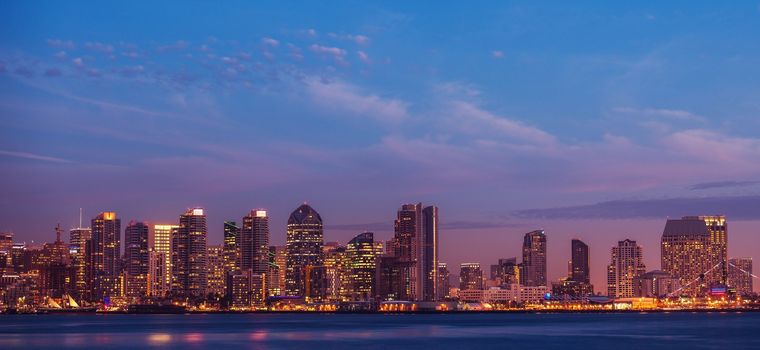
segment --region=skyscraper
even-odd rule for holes
[[[346,249],[346,258],[348,265],[348,299],[355,301],[371,301],[375,294],[375,277],[377,265],[374,243],[374,234],[371,232],[365,232],[358,235],[348,242]]]
[[[728,285],[736,290],[737,293],[741,295],[748,295],[753,293],[753,286],[752,267],[753,263],[751,257],[744,257],[742,258],[733,258],[728,261]]]
[[[476,290],[483,289],[483,276],[481,268],[479,263],[462,263],[460,266],[460,290]]]
[[[239,239],[240,230],[235,221],[225,221],[223,231],[223,247],[225,270],[228,272],[233,272],[239,269],[240,258]]]
[[[501,286],[508,286],[512,284],[520,284],[520,274],[521,266],[517,262],[517,257],[505,259],[499,259],[497,265],[491,265],[491,279],[498,281]]]
[[[525,234],[522,250],[522,264],[523,270],[520,277],[522,284],[526,286],[546,286],[547,282],[547,258],[546,254],[547,250],[547,242],[545,234],[543,230],[537,230]]]
[[[265,274],[268,272],[269,234],[269,222],[267,212],[262,209],[255,209],[243,218],[243,224],[241,229],[239,238],[240,260],[240,269],[251,269],[254,274]]]
[[[172,256],[173,292],[190,297],[199,297],[204,296],[207,282],[206,250],[207,246],[207,232],[206,217],[203,208],[194,208],[188,210],[180,216],[178,229],[172,238]]]
[[[350,300],[349,292],[350,288],[349,273],[349,269],[346,251],[346,247],[340,245],[336,242],[327,242],[323,247],[324,261],[327,289],[327,299],[333,301],[346,301]]]
[[[149,227],[143,222],[130,221],[125,230],[125,245],[126,295],[130,297],[142,297],[147,295],[148,287],[149,259]]]
[[[570,280],[577,282],[586,283],[590,283],[589,254],[589,248],[585,243],[577,239],[573,239],[571,242],[571,273]]]
[[[222,246],[216,245],[209,245],[207,248],[207,275],[206,294],[212,294],[220,297],[225,295],[225,287],[226,281],[223,250]]]
[[[438,207],[434,206],[429,206],[422,209],[422,235],[419,240],[420,244],[418,263],[419,273],[421,284],[421,300],[428,301],[432,301],[436,300],[436,289],[438,283],[437,272],[439,246],[438,235],[439,220]]]
[[[151,295],[156,296],[164,296],[172,289],[172,242],[173,236],[177,234],[179,226],[171,224],[155,224],[149,237],[149,243],[153,257],[152,264],[149,268],[151,275],[151,283],[150,287]],[[154,259],[162,259],[162,261],[158,261]]]
[[[70,291],[73,296],[78,299],[85,297],[88,287],[86,263],[86,258],[85,254],[87,246],[86,245],[91,238],[91,229],[89,228],[78,227],[70,230],[69,248],[71,256],[71,262],[73,270],[73,289]],[[82,222],[80,218],[80,227]]]
[[[636,288],[635,283],[641,275],[645,273],[645,266],[643,262],[643,255],[642,248],[636,244],[636,241],[627,239],[619,242],[617,246],[612,248],[611,259],[611,263],[608,267],[608,296],[612,298],[626,298],[636,296]]]
[[[99,301],[108,296],[119,296],[121,292],[119,261],[120,253],[120,221],[114,212],[102,212],[91,220],[91,239],[88,241],[86,254],[87,278],[89,282],[89,292],[88,299],[94,301]]]
[[[661,248],[662,270],[678,278],[682,287],[682,293],[689,295],[703,294],[710,285],[725,282],[728,273],[727,264],[727,224],[724,216],[687,216],[680,219],[668,220],[662,235]]]
[[[307,204],[303,204],[293,211],[288,219],[287,228],[286,248],[287,252],[285,290],[285,294],[289,296],[305,296],[306,290],[307,267],[323,266],[323,254],[322,250],[323,242],[323,226],[322,219],[318,213],[311,207]]]
[[[437,276],[438,280],[437,291],[437,300],[443,300],[450,297],[449,293],[450,287],[450,274],[448,270],[446,262],[439,262]]]
[[[403,286],[406,290],[397,294],[406,295],[413,300],[435,300],[436,296],[438,249],[439,242],[438,237],[438,223],[439,219],[438,208],[434,206],[423,207],[421,203],[416,204],[405,204],[397,211],[397,218],[394,223],[394,237],[391,244],[393,256],[398,257],[399,265]]]

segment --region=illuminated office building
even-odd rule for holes
[[[349,291],[349,279],[347,254],[346,247],[340,245],[335,242],[328,242],[323,247],[324,260],[327,288],[327,299],[331,301],[346,301],[350,300]]]
[[[153,296],[164,296],[172,289],[172,237],[177,233],[179,226],[172,224],[154,224],[149,239],[150,250],[153,254],[153,259],[164,259],[161,262],[153,260],[152,267],[149,268],[152,274],[150,289]]]
[[[143,222],[130,221],[125,230],[125,255],[126,287],[126,296],[131,297],[142,297],[147,295],[148,287],[149,257],[149,227]]]
[[[641,275],[645,273],[645,266],[643,262],[643,255],[642,248],[636,244],[636,241],[627,239],[619,242],[617,246],[612,248],[611,255],[611,263],[608,267],[607,289],[609,298],[627,298],[636,296],[636,291],[635,282]]]
[[[269,221],[266,210],[261,209],[255,209],[243,218],[243,222],[239,237],[240,263],[240,269],[251,269],[254,274],[266,274],[268,271],[269,255]]]
[[[374,243],[374,234],[371,232],[365,232],[358,235],[348,242],[345,250],[346,254],[348,278],[348,298],[352,301],[371,301],[375,294],[375,276],[377,267],[376,254]]]
[[[537,230],[525,234],[522,249],[522,272],[520,278],[523,285],[528,286],[547,286],[547,243],[546,236],[543,230]]]
[[[209,245],[207,248],[207,281],[206,294],[216,295],[219,297],[225,295],[225,285],[226,281],[223,250],[222,246],[216,245]]]
[[[86,244],[91,238],[91,229],[81,227],[81,221],[80,223],[80,227],[71,229],[70,232],[69,247],[71,258],[71,262],[73,270],[73,288],[70,292],[78,300],[85,296],[88,288],[85,254],[86,250]]]
[[[172,258],[173,292],[189,297],[200,297],[205,295],[207,279],[206,253],[207,243],[207,231],[206,216],[203,208],[194,208],[188,210],[180,216],[178,229],[172,238]]]
[[[728,274],[727,257],[727,225],[725,216],[687,216],[680,219],[668,220],[664,229],[661,242],[661,262],[662,270],[678,278],[683,289],[681,293],[687,295],[703,295],[711,285],[725,283]]]
[[[105,297],[120,296],[122,288],[121,283],[119,263],[120,253],[120,220],[114,212],[102,212],[91,220],[91,239],[87,242],[86,257],[87,279],[89,283],[89,289],[87,299],[94,301],[101,301]]]
[[[499,259],[497,264],[491,265],[490,276],[491,279],[497,281],[500,286],[504,287],[520,283],[520,274],[521,266],[517,262],[517,257],[506,259]]]
[[[439,262],[438,264],[437,279],[438,277],[437,291],[437,295],[436,300],[443,300],[451,297],[449,293],[450,287],[450,274],[448,270],[446,262]]]
[[[223,240],[224,262],[226,271],[231,272],[239,270],[240,251],[238,243],[240,238],[240,227],[238,227],[235,221],[225,221],[223,231]]]
[[[460,290],[478,290],[483,289],[483,275],[482,270],[479,263],[462,263],[460,266]]]
[[[289,296],[306,296],[306,285],[307,279],[312,279],[316,273],[307,275],[307,268],[323,266],[323,224],[320,216],[310,205],[304,204],[293,211],[288,219],[286,243],[287,255],[285,279],[285,294]],[[312,287],[318,287],[312,283]]]
[[[734,288],[739,295],[749,295],[753,293],[752,261],[752,257],[744,257],[742,258],[733,258],[728,261],[728,283],[729,287]]]

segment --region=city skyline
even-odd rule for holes
[[[728,258],[760,257],[756,236],[760,225],[760,120],[756,104],[760,21],[757,3],[739,0],[726,7],[696,0],[687,7],[677,4],[473,2],[464,10],[453,3],[338,2],[333,6],[232,2],[220,7],[191,2],[101,4],[85,1],[63,5],[32,2],[0,3],[0,229],[26,241],[49,242],[54,225],[79,227],[77,209],[84,208],[86,221],[103,211],[118,212],[122,230],[129,221],[177,225],[176,215],[191,207],[207,209],[208,244],[223,244],[223,221],[241,221],[254,208],[267,208],[271,245],[285,245],[287,219],[295,204],[309,201],[325,219],[324,240],[346,243],[363,231],[373,231],[375,240],[388,240],[394,233],[395,209],[402,203],[431,203],[440,208],[438,261],[445,263],[453,276],[462,262],[479,262],[484,269],[502,259],[522,256],[523,236],[539,229],[547,234],[547,284],[566,276],[572,238],[588,244],[591,281],[597,291],[605,290],[609,248],[628,238],[642,247],[646,267],[661,266],[660,245],[665,220],[691,215],[726,215],[731,224]]]
[[[466,257],[469,256],[470,258],[465,258],[462,263],[457,263],[460,265],[476,264],[485,266],[482,271],[484,278],[489,273],[486,267],[490,265],[492,270],[496,265],[492,265],[498,261],[499,265],[503,261],[511,262],[520,271],[515,273],[519,275],[520,284],[529,283],[526,285],[539,285],[551,288],[553,284],[560,283],[564,280],[573,281],[573,274],[576,266],[571,263],[575,258],[574,254],[578,253],[582,254],[580,259],[588,259],[589,263],[586,267],[586,273],[591,275],[590,281],[593,286],[595,292],[605,294],[609,287],[609,269],[608,265],[610,261],[610,254],[603,254],[609,251],[610,247],[603,248],[601,260],[605,261],[604,265],[597,266],[588,258],[596,252],[595,247],[590,247],[580,240],[574,237],[567,241],[567,247],[563,250],[570,250],[569,259],[562,260],[561,258],[551,256],[551,253],[547,253],[539,259],[545,259],[547,262],[545,267],[538,266],[538,271],[546,271],[548,275],[544,283],[535,283],[526,281],[527,271],[525,261],[530,261],[531,257],[526,259],[526,252],[530,254],[530,245],[526,246],[529,242],[536,242],[527,238],[537,234],[544,240],[540,241],[543,247],[535,249],[542,251],[547,245],[551,246],[553,242],[552,236],[541,230],[534,230],[529,232],[522,234],[522,244],[518,244],[518,253],[514,256],[521,256],[518,254],[523,254],[522,259],[516,261],[516,258],[506,259],[509,254],[503,254],[496,259],[490,260],[481,257],[476,253],[464,251],[458,252]],[[672,224],[682,222],[697,221],[699,224],[703,218],[708,222],[708,226],[707,230],[710,231],[710,222],[717,222],[721,226],[717,226],[721,231],[724,243],[727,229],[726,217],[721,215],[704,215],[702,216],[685,216],[680,219],[667,219],[664,224],[661,222],[662,229],[659,235],[658,245],[654,253],[648,252],[645,248],[641,254],[644,257],[649,256],[649,260],[656,261],[656,265],[648,265],[642,270],[638,272],[641,273],[649,271],[654,272],[669,271],[678,271],[663,266],[659,261],[665,261],[665,257],[668,256],[665,252],[664,243],[666,237],[672,236],[673,229],[671,227]],[[699,274],[698,270],[702,271],[712,267],[711,273],[716,275],[707,275],[707,280],[716,283],[720,281],[720,269],[715,269],[710,261],[715,258],[712,252],[706,246],[704,252],[699,251],[695,254],[689,255],[682,255],[684,258],[691,257],[691,259],[700,259],[695,261],[699,265],[695,265],[692,272],[682,272],[683,278],[689,280],[693,279],[695,274]],[[120,235],[120,240],[116,244],[122,246],[120,253],[126,260],[128,256],[128,232],[131,226],[136,225],[147,225],[146,228],[150,226],[150,239],[153,240],[154,236],[153,232],[158,228],[162,228],[167,231],[170,227],[177,229],[179,226],[175,224],[167,224],[170,220],[156,222],[141,220],[130,220],[128,224]],[[272,245],[267,245],[268,250],[274,247],[285,247],[287,242],[286,237],[282,237],[282,244],[277,243],[279,240],[270,234],[268,225],[269,211],[261,207],[249,210],[243,219],[255,217],[266,219],[264,222],[264,240],[270,241]],[[373,234],[375,241],[383,243],[385,249],[390,249],[390,251],[394,251],[392,244],[395,235],[392,230],[387,238],[378,237],[369,230],[359,230],[358,233],[353,233],[354,237],[350,238],[346,241],[335,240],[322,234],[322,244],[332,244],[336,243],[345,246],[364,234]],[[117,226],[122,219],[117,212],[109,211],[101,212],[91,220],[101,226],[104,226],[98,222],[104,218],[114,220]],[[73,227],[68,231],[72,245],[76,245],[81,231],[89,232],[90,227]],[[207,247],[218,246],[221,250],[225,243],[225,236],[217,237],[221,240],[209,240],[209,233],[215,231],[207,229],[205,237]],[[180,218],[199,214],[203,216],[204,224],[207,212],[205,208],[195,207],[187,209]],[[400,213],[407,209],[411,209],[411,213],[423,214],[423,209],[421,202],[420,204],[405,204],[401,206]],[[729,255],[725,256],[725,261],[741,261],[746,258],[752,260],[752,256]],[[618,250],[617,246],[624,241],[632,241],[635,246],[641,251],[643,247],[634,240],[627,238],[623,238],[619,241],[617,241],[611,247]],[[35,247],[39,248],[43,246],[42,244],[49,244],[50,240],[41,242],[26,242],[30,243],[29,247]],[[307,203],[303,203],[292,215],[305,207],[309,210],[313,210]],[[224,220],[223,230],[227,231],[229,226],[235,222]],[[550,271],[564,269],[564,273],[558,273],[556,277],[551,276]],[[242,246],[245,245],[244,240],[238,241],[232,240],[233,244]],[[438,208],[434,206],[426,207],[426,209],[434,207],[436,220],[438,220]],[[27,241],[19,240],[17,236],[13,234],[13,240],[17,243],[25,242]],[[705,228],[691,226],[692,230],[699,232]],[[442,263],[449,264],[447,260],[438,259],[436,266]],[[583,252],[576,252],[576,245],[582,245]],[[238,270],[242,260],[236,260],[234,265]],[[736,273],[727,265],[726,277],[732,272]],[[244,259],[242,252],[237,251],[238,259]],[[718,249],[725,251],[727,247],[721,244]],[[695,243],[704,245],[708,243],[697,240]],[[125,262],[125,271],[129,271],[129,264]],[[319,218],[321,224],[322,220],[319,213],[314,212]],[[153,249],[155,242],[150,242],[149,246]],[[708,259],[702,259],[702,253],[707,255]],[[450,275],[460,277],[456,271]],[[329,225],[320,224],[320,227],[328,227]],[[415,288],[410,285],[406,288],[412,288],[411,291]],[[641,262],[646,262],[648,259],[642,259]],[[412,230],[419,230],[412,226]],[[421,227],[418,232],[424,231]],[[412,215],[411,219],[417,221]],[[54,229],[58,230],[60,227],[58,226]],[[436,240],[439,240],[438,236],[436,234]],[[414,249],[411,245],[408,249]],[[553,263],[559,266],[552,266]],[[225,262],[225,267],[229,267]],[[352,229],[347,231],[354,232]],[[61,241],[68,242],[65,239]],[[753,291],[757,288],[753,287]],[[80,209],[80,214],[83,212]],[[716,228],[713,225],[713,230]],[[74,255],[71,259],[74,260]],[[583,269],[582,264],[580,268]],[[631,275],[629,279],[633,278]],[[526,251],[526,247],[529,249]],[[563,244],[563,242],[558,243]]]

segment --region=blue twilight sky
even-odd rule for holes
[[[283,243],[286,215],[303,201],[309,201],[326,219],[326,240],[346,241],[364,229],[374,230],[380,240],[390,238],[395,211],[403,202],[437,203],[442,217],[442,258],[453,266],[469,260],[489,264],[498,258],[518,255],[523,232],[546,227],[550,249],[550,278],[563,276],[571,237],[585,238],[593,249],[594,279],[601,286],[610,248],[618,239],[633,238],[644,244],[648,267],[659,268],[658,242],[665,218],[689,214],[726,213],[732,225],[729,255],[759,255],[756,233],[760,222],[760,1],[608,2],[337,2],[131,2],[104,4],[100,2],[3,1],[0,10],[0,230],[15,232],[19,240],[50,240],[53,225],[75,226],[80,206],[88,218],[103,210],[115,210],[126,221],[172,222],[189,206],[204,206],[208,211],[211,243],[221,241],[222,220],[239,219],[251,208],[264,207],[271,211],[273,244]]]

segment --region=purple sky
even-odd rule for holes
[[[365,228],[388,240],[395,212],[402,203],[421,202],[440,206],[442,257],[457,274],[459,262],[493,263],[497,258],[518,256],[523,233],[542,227],[548,233],[550,277],[555,280],[565,273],[571,237],[583,238],[592,248],[593,281],[601,291],[612,244],[627,237],[642,243],[648,269],[659,268],[659,239],[667,217],[707,214],[728,215],[730,256],[760,256],[756,232],[760,225],[760,105],[758,101],[760,9],[755,2],[736,1],[724,6],[695,0],[688,8],[674,4],[471,3],[467,6],[361,2],[336,6],[226,3],[227,7],[185,2],[123,4],[4,2],[0,5],[0,229],[27,241],[52,240],[54,225],[75,226],[80,206],[89,218],[102,211],[115,210],[124,221],[174,222],[187,207],[202,206],[208,210],[211,243],[221,242],[223,220],[239,220],[251,208],[266,207],[272,217],[272,242],[283,243],[287,215],[303,201],[309,201],[326,220],[326,239],[345,242]]]

